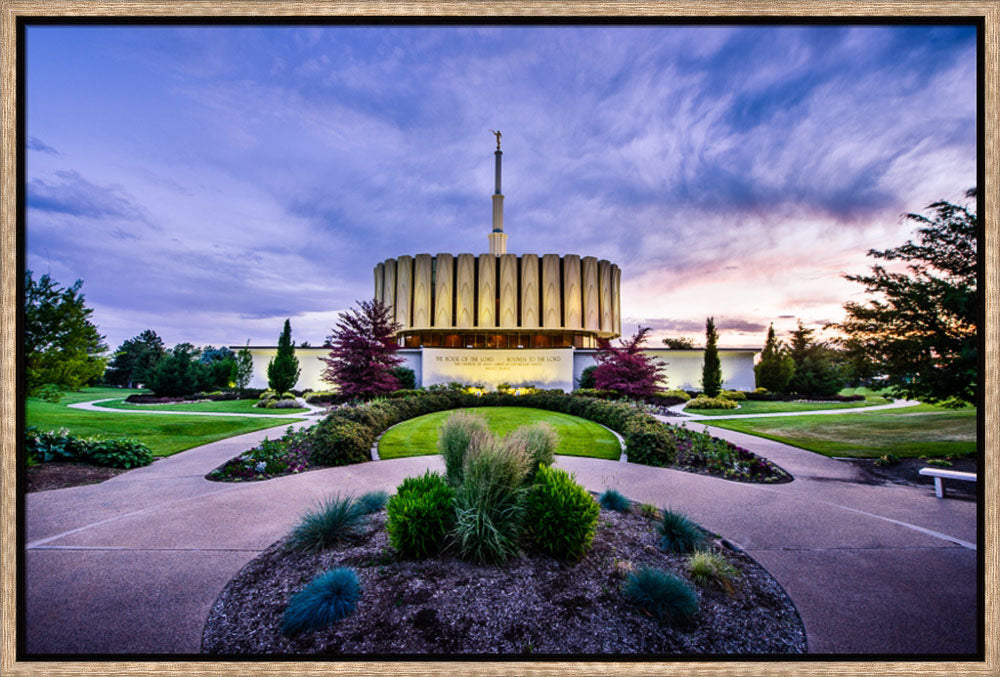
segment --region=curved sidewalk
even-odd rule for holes
[[[26,644],[30,654],[198,653],[204,619],[224,584],[255,556],[289,531],[303,512],[328,493],[394,489],[404,477],[444,466],[438,456],[415,457],[321,470],[254,483],[213,483],[202,478],[208,471],[265,437],[268,431],[257,431],[171,456],[96,485],[26,495]],[[587,458],[558,456],[557,465],[571,471],[592,491],[615,486],[632,499],[681,510],[702,525],[741,545],[785,587],[803,616],[810,652],[859,654],[966,653],[975,652],[977,569],[975,502],[958,499],[936,500],[931,487],[864,485],[851,465],[774,442],[715,428],[711,432],[755,451],[794,473],[796,481],[781,485],[750,485],[666,469]]]
[[[712,420],[752,418],[782,417],[795,416],[849,414],[917,406],[920,401],[896,400],[888,404],[863,407],[856,407],[777,412],[748,414],[707,415],[690,412],[685,410],[686,402],[668,407],[667,410],[688,420],[704,422]],[[674,423],[678,421],[677,416],[671,417],[657,417],[664,421]]]
[[[95,406],[102,403],[118,400],[122,398],[106,398],[67,404],[68,408],[107,413],[145,414],[162,415],[192,415],[199,416],[269,418],[301,419],[305,417],[317,415],[325,412],[325,408],[309,404],[305,402],[300,402],[301,407],[306,408],[307,412],[287,413],[283,414],[277,413],[262,413],[224,412],[164,410],[148,409],[132,409]],[[281,411],[279,410],[266,410],[270,411]]]

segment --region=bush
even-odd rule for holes
[[[690,622],[698,611],[699,605],[697,595],[691,587],[681,579],[665,571],[647,567],[628,576],[623,587],[624,596],[654,616],[662,623],[673,625],[680,625]]]
[[[688,393],[682,390],[668,390],[657,394],[662,397],[667,397],[676,398],[684,402],[690,401],[691,397]]]
[[[545,421],[522,426],[508,434],[508,444],[522,445],[529,459],[529,470],[525,480],[530,484],[540,466],[551,466],[558,443],[558,435],[552,426]]]
[[[587,366],[582,372],[577,384],[578,389],[592,389],[596,388],[595,373],[598,365]]]
[[[454,492],[441,475],[427,471],[423,476],[406,478],[399,486],[396,494],[389,499],[386,507],[388,515],[387,528],[389,539],[394,548],[404,555],[420,558],[436,554],[444,548],[447,535],[455,523]]]
[[[205,477],[210,480],[222,481],[258,480],[284,474],[294,474],[309,468],[312,442],[311,431],[307,429],[295,431],[290,426],[280,438],[275,440],[265,439],[256,446],[212,471]]]
[[[719,397],[723,399],[727,399],[733,401],[743,401],[747,399],[747,393],[741,391],[729,390],[724,390],[719,393]]]
[[[629,461],[648,465],[659,466],[671,465],[676,459],[676,442],[670,427],[647,415],[632,416],[626,425],[623,436]]]
[[[470,412],[459,411],[450,415],[440,428],[437,443],[439,452],[443,457],[445,464],[447,481],[453,486],[457,486],[462,483],[464,462],[467,453],[474,439],[486,436],[492,436],[487,421],[482,415]]]
[[[366,514],[351,496],[342,497],[338,494],[322,501],[316,510],[306,513],[292,532],[290,538],[290,546],[298,550],[315,551],[326,549],[339,542],[355,537],[359,532]]]
[[[687,403],[685,409],[735,409],[738,407],[737,403],[729,399],[725,399],[721,397],[708,397],[700,395]]]
[[[114,439],[95,439],[89,440],[86,455],[86,460],[97,465],[128,469],[149,465],[153,460],[153,455],[150,449],[144,444],[137,440],[129,438],[118,438]]]
[[[535,481],[528,495],[525,520],[528,531],[538,548],[560,558],[575,561],[580,559],[590,549],[595,534],[600,507],[583,487],[576,483],[574,476],[560,469],[543,466],[538,469]]]
[[[415,372],[410,368],[403,366],[399,366],[391,368],[390,372],[399,384],[397,390],[412,390],[416,388]]]
[[[661,536],[660,547],[669,552],[678,553],[691,553],[702,540],[702,535],[697,526],[683,515],[664,508],[660,522],[657,528]]]
[[[260,400],[269,400],[274,398],[278,395],[272,390],[268,389],[261,393],[258,398]]]
[[[389,497],[388,493],[384,491],[372,491],[364,494],[357,499],[357,503],[361,511],[366,514],[370,514],[380,511],[385,507]]]
[[[62,461],[67,462],[86,462],[98,465],[127,469],[148,465],[153,461],[153,454],[147,446],[136,439],[128,438],[80,437],[70,434],[66,428],[40,433],[35,428],[30,426],[25,430],[26,453],[29,458],[38,462]]]
[[[348,568],[338,568],[326,572],[313,579],[304,589],[292,596],[283,616],[281,632],[286,636],[293,636],[303,632],[327,626],[354,612],[360,592],[360,584],[354,571]]]
[[[608,510],[613,510],[619,512],[629,512],[630,503],[628,499],[615,489],[608,489],[601,494],[598,500],[602,508]]]
[[[704,587],[711,586],[720,588],[729,593],[733,593],[732,579],[739,574],[737,569],[727,562],[723,556],[715,552],[704,550],[697,550],[689,556],[687,564],[691,579],[697,584]]]
[[[358,422],[327,417],[313,429],[312,460],[319,465],[336,466],[363,462],[371,459],[371,448],[377,435],[371,428]]]
[[[492,436],[476,436],[466,456],[463,469],[463,482],[456,494],[456,520],[454,541],[461,555],[470,560],[485,563],[504,563],[518,552],[518,541],[523,528],[525,495],[524,480],[528,473],[529,461],[523,446],[507,440],[501,441]]]

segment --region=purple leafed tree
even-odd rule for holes
[[[339,387],[340,392],[345,395],[364,397],[385,394],[398,389],[399,383],[392,373],[393,368],[404,362],[396,354],[398,347],[395,336],[397,325],[389,318],[389,309],[378,300],[358,302],[358,308],[353,308],[342,313],[333,333],[327,340],[332,349],[328,357],[321,358],[328,365],[323,374],[323,379]]]
[[[620,346],[614,346],[606,339],[599,339],[599,352],[594,356],[598,364],[594,374],[596,388],[603,390],[612,390],[634,397],[644,397],[662,390],[659,381],[664,370],[663,365],[656,359],[642,352],[642,345],[652,328],[639,326],[637,333],[628,339],[619,339]]]

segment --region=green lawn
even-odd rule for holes
[[[869,396],[867,400],[851,402],[794,402],[746,400],[738,402],[740,409],[691,409],[685,411],[693,415],[718,416],[786,412],[809,411],[828,409],[847,409],[871,406],[890,403],[889,399],[873,396]]]
[[[971,407],[955,410],[929,405],[919,405],[913,407],[851,414],[720,420],[710,425],[717,427],[757,435],[830,456],[875,457],[890,453],[904,457],[960,455],[975,452],[977,442],[976,408]]]
[[[612,433],[595,423],[581,418],[559,413],[524,407],[483,407],[470,410],[486,417],[492,431],[502,436],[522,425],[543,421],[549,422],[560,436],[556,454],[583,456],[615,460],[620,457],[621,450],[618,441]],[[385,433],[379,442],[379,457],[385,459],[432,454],[437,453],[437,438],[439,428],[455,409],[426,415],[403,422]]]
[[[171,404],[159,404],[149,405],[128,403],[121,399],[113,400],[95,406],[111,409],[172,411],[187,411],[233,413],[245,413],[263,415],[272,414],[300,413],[308,411],[308,409],[299,407],[286,409],[267,409],[254,407],[258,400],[250,399]]]
[[[26,399],[26,425],[34,426],[43,431],[66,428],[70,433],[83,436],[93,435],[134,437],[147,444],[156,456],[167,456],[200,445],[252,431],[279,426],[285,426],[302,419],[290,419],[235,417],[215,417],[172,415],[148,415],[125,413],[85,411],[67,408],[67,404],[129,394],[140,391],[111,388],[86,388],[79,392],[66,393],[57,404],[31,398]]]

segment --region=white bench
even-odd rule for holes
[[[940,468],[924,467],[918,471],[920,475],[934,478],[935,493],[937,498],[945,498],[944,479],[977,482],[977,474],[974,473],[950,470]]]

